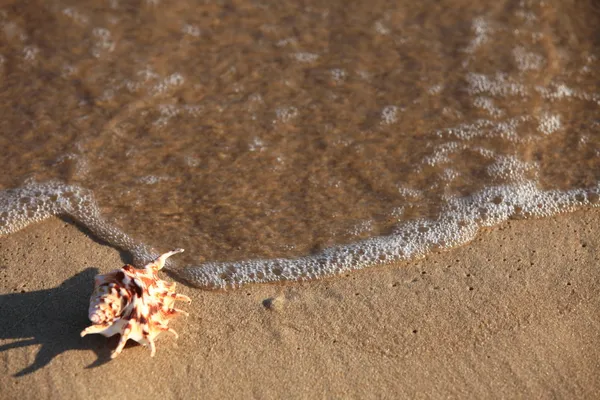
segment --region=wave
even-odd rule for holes
[[[195,287],[206,289],[218,289],[233,288],[252,283],[313,280],[341,274],[373,266],[382,265],[424,257],[432,251],[447,250],[467,243],[475,237],[481,228],[494,226],[512,218],[533,218],[546,217],[591,206],[600,207],[600,182],[595,186],[564,191],[540,189],[534,181],[524,181],[519,183],[489,187],[471,196],[449,198],[436,219],[415,219],[397,225],[391,234],[367,239],[352,244],[332,247],[316,254],[290,259],[285,258],[245,260],[234,262],[210,262],[177,268],[172,263],[167,265],[175,274]],[[119,249],[131,253],[135,265],[141,266],[160,255],[153,247],[134,239],[104,219],[91,191],[82,187],[52,181],[43,183],[29,183],[21,187],[0,192],[0,234],[9,234],[52,216],[64,216],[70,218],[90,231],[96,237]]]

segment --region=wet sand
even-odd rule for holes
[[[0,239],[0,398],[29,398],[349,398],[593,398],[600,390],[600,317],[598,311],[599,286],[600,210],[588,210],[541,220],[512,221],[480,234],[471,244],[415,262],[356,272],[346,277],[300,284],[256,285],[229,292],[208,292],[180,285],[180,291],[192,298],[189,318],[172,322],[180,334],[178,342],[168,335],[159,338],[156,357],[151,359],[149,349],[130,344],[116,360],[109,361],[110,350],[116,346],[117,338],[107,339],[98,335],[80,338],[79,331],[88,325],[86,314],[93,275],[122,265],[119,252],[94,240],[74,226],[55,218]]]

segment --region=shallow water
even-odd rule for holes
[[[0,217],[6,233],[24,225],[28,211],[34,220],[53,213],[73,213],[73,206],[61,202],[63,186],[34,186],[53,180],[89,189],[99,204],[96,211],[87,193],[75,217],[127,250],[140,244],[98,222],[99,215],[133,237],[162,250],[185,247],[184,264],[202,265],[187,270],[185,277],[204,287],[269,280],[312,278],[384,262],[421,256],[433,250],[468,242],[481,226],[493,225],[506,218],[546,215],[597,203],[600,178],[600,8],[597,2],[532,1],[472,2],[458,0],[413,2],[273,1],[172,2],[151,0],[133,2],[98,1],[18,2],[3,7],[0,16],[0,90],[2,188],[30,187],[5,195],[4,211],[22,209],[23,213]]]

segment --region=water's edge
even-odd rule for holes
[[[531,180],[516,184],[490,187],[470,196],[450,199],[435,220],[416,219],[399,224],[390,235],[371,238],[347,245],[331,247],[315,254],[291,259],[282,258],[245,260],[233,262],[208,262],[176,269],[172,263],[167,265],[173,274],[195,287],[203,289],[216,289],[235,288],[252,283],[313,280],[333,276],[368,267],[421,258],[434,251],[448,250],[467,243],[474,239],[480,228],[495,226],[511,218],[540,218],[600,205],[600,181],[596,186],[565,191],[541,190]],[[132,255],[134,265],[141,266],[158,256],[159,252],[149,245],[134,239],[104,219],[91,191],[84,188],[52,181],[40,184],[30,183],[20,188],[11,189],[0,192],[0,234],[4,235],[13,233],[52,216],[66,216],[86,228],[92,234],[106,243]]]

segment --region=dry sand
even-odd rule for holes
[[[109,399],[208,398],[596,398],[600,390],[600,316],[598,310],[600,282],[600,210],[589,210],[542,220],[510,222],[482,234],[469,245],[419,261],[354,273],[346,277],[308,283],[252,286],[230,292],[208,292],[180,285],[180,291],[194,299],[186,308],[192,315],[173,322],[181,337],[177,342],[169,334],[159,338],[155,359],[143,346],[129,345],[118,359],[109,362],[109,351],[116,346],[117,339],[94,335],[80,339],[79,332],[88,325],[86,315],[93,274],[113,269],[123,264],[118,252],[93,240],[75,227],[56,218],[0,239],[0,395],[3,399],[80,398]]]

